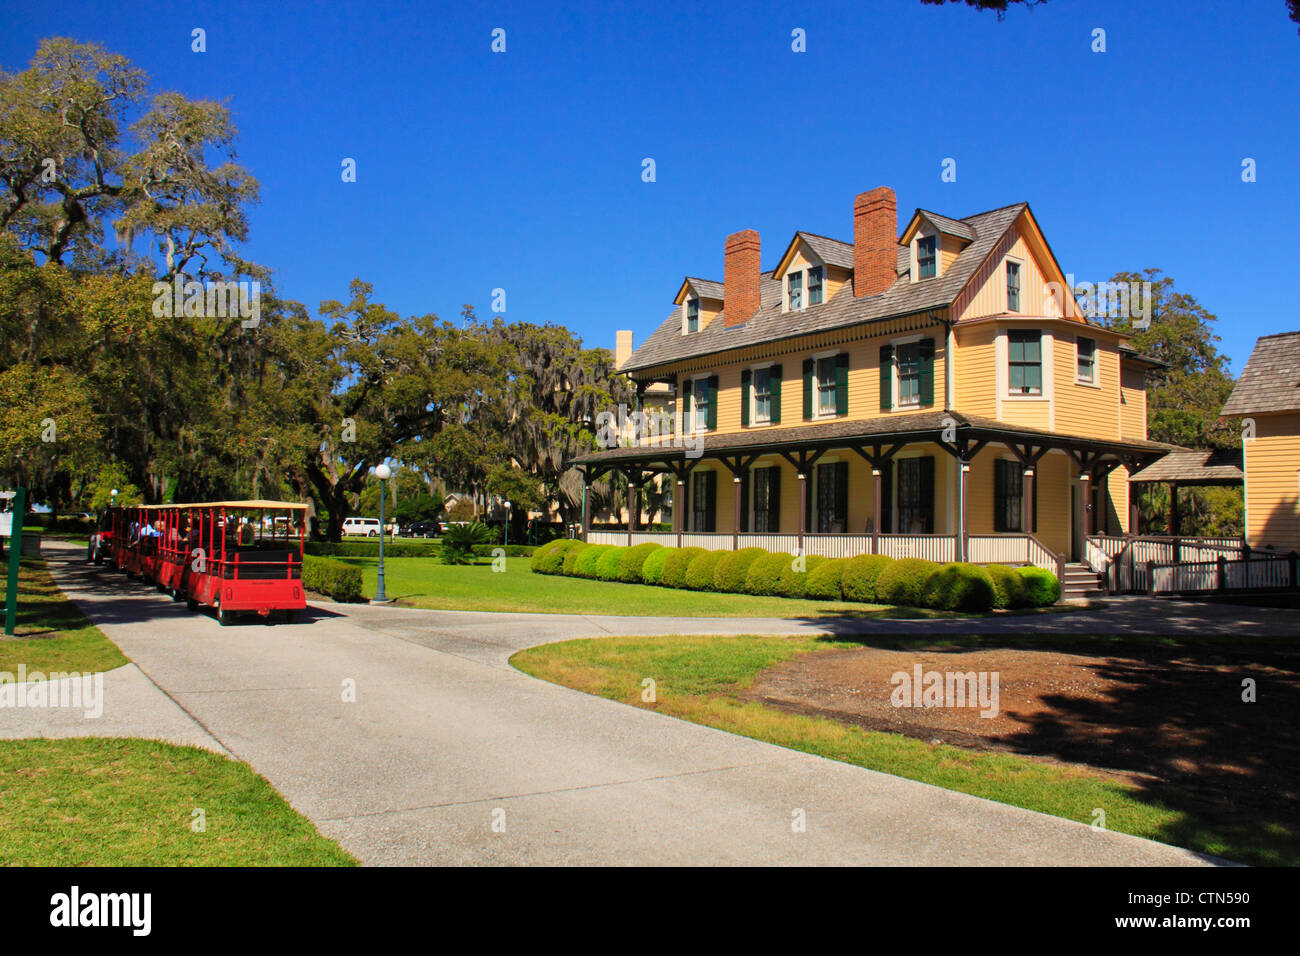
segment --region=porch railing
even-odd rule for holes
[[[1271,552],[1253,551],[1242,557],[1233,560],[1222,555],[1213,561],[1199,561],[1170,564],[1148,564],[1146,577],[1149,593],[1177,593],[1190,594],[1211,592],[1300,590],[1300,556],[1295,552],[1283,554]]]
[[[1124,537],[1093,535],[1086,539],[1085,559],[1092,568],[1105,576],[1107,588],[1111,593],[1201,593],[1237,590],[1280,590],[1297,588],[1295,560],[1291,555],[1250,549],[1240,538],[1163,536]]]

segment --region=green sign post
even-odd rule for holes
[[[16,623],[18,583],[22,542],[22,531],[25,514],[25,489],[18,487],[12,501],[12,522],[9,543],[8,567],[6,591],[5,626],[4,633],[9,636],[14,634]]]

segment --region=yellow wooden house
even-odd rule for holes
[[[1283,552],[1300,551],[1300,330],[1260,338],[1221,413],[1227,417],[1242,417],[1242,444],[1244,469],[1245,537],[1251,548],[1271,549]]]
[[[657,474],[675,486],[672,532],[640,531],[635,503],[626,529],[610,541],[647,540],[714,547],[748,546],[838,556],[869,552],[947,560],[1027,562],[1055,569],[1082,558],[1089,533],[1125,534],[1130,526],[1128,475],[1170,451],[1146,438],[1146,374],[1155,362],[1131,349],[1123,335],[1089,321],[1069,293],[1067,281],[1027,202],[956,219],[918,208],[900,227],[894,192],[883,186],[855,198],[852,242],[798,231],[783,247],[773,269],[761,270],[761,237],[750,229],[725,239],[722,281],[688,277],[680,283],[671,313],[620,365],[642,394],[669,392],[672,420],[575,459],[587,482],[620,471],[634,490]]]

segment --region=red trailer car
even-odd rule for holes
[[[146,582],[153,582],[156,572],[158,539],[161,535],[162,511],[165,506],[140,505],[116,509],[112,531],[112,565],[125,571],[129,577],[139,577]]]
[[[177,506],[187,513],[185,544],[188,561],[183,570],[185,591],[191,609],[201,605],[215,607],[220,624],[227,625],[238,612],[255,612],[264,618],[278,611],[292,622],[307,605],[301,579],[306,506],[298,503],[252,500],[219,502]]]

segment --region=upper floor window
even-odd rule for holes
[[[918,273],[920,278],[934,277],[937,273],[937,236],[931,235],[919,239],[917,245]]]
[[[711,395],[710,380],[706,378],[696,378],[693,383],[693,399],[692,403],[693,419],[692,427],[696,431],[703,431],[709,428],[709,413],[711,402]]]
[[[1007,306],[1008,311],[1015,312],[1020,311],[1021,298],[1020,293],[1020,264],[1012,261],[1007,261],[1006,266]]]
[[[1009,389],[1012,394],[1041,395],[1042,389],[1041,333],[1037,330],[1012,330],[1008,333]]]
[[[823,300],[823,266],[815,266],[808,269],[808,301],[809,305],[815,305],[820,304]]]
[[[1077,381],[1092,384],[1096,384],[1096,342],[1093,338],[1077,337]]]
[[[817,379],[817,415],[835,415],[837,410],[837,391],[836,382],[837,356],[828,356],[818,360],[816,369]]]
[[[799,310],[803,308],[803,272],[792,272],[787,276],[788,296],[788,306],[791,311]]]
[[[754,422],[760,424],[770,423],[772,398],[771,387],[771,367],[753,369]]]
[[[700,304],[699,299],[691,299],[687,301],[687,332],[693,332],[698,331],[699,327],[700,311]]]
[[[898,407],[916,406],[920,404],[921,358],[921,346],[920,341],[896,345],[894,352],[898,379]]]

